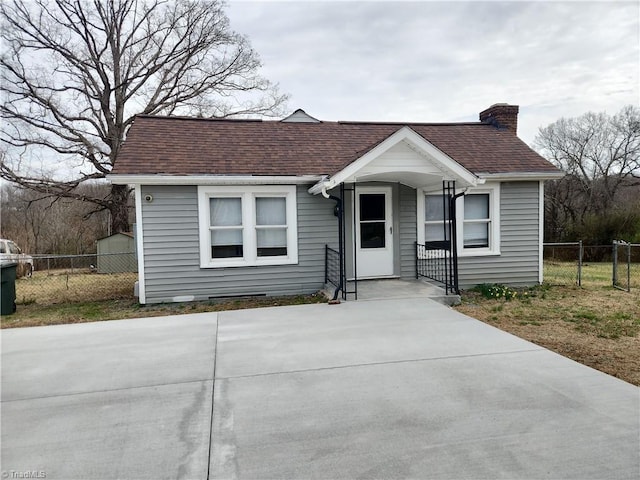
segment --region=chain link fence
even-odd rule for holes
[[[635,288],[640,287],[640,244],[633,244],[622,241],[613,241],[613,287],[630,292],[633,283]]]
[[[82,302],[130,298],[134,298],[134,285],[138,278],[136,253],[112,253],[114,254],[64,255],[33,255],[34,272],[30,277],[23,277],[16,280],[16,301],[17,305],[34,303],[44,305],[73,302]]]
[[[134,285],[138,278],[136,253],[125,253],[76,255],[33,255],[34,270],[31,277],[21,277],[16,280],[16,304],[52,304],[134,298]],[[543,276],[545,283],[556,285],[589,285],[616,286],[625,290],[640,288],[640,244],[630,244],[619,241],[613,245],[585,246],[581,242],[559,243],[545,243],[543,252],[544,262]]]
[[[619,249],[619,241],[609,245],[585,245],[581,242],[569,242],[567,243],[545,243],[543,251],[544,265],[543,282],[553,285],[572,285],[611,286],[621,282],[629,282],[623,284],[626,290],[633,288],[640,288],[640,244],[621,244],[628,245],[629,257]],[[619,252],[615,258],[615,251]],[[623,254],[623,263],[620,259]]]
[[[544,282],[554,285],[581,285],[581,261],[583,257],[583,247],[581,242],[570,242],[568,243],[545,243],[543,250],[543,276]]]

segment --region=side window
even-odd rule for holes
[[[490,226],[491,222],[490,213],[490,198],[489,194],[469,194],[464,197],[464,214],[463,237],[463,248],[488,248],[490,245]]]
[[[293,264],[298,262],[297,235],[296,186],[278,185],[271,186],[259,185],[253,186],[198,186],[198,193],[200,229],[200,267],[206,268]]]
[[[210,219],[209,229],[210,229],[211,258],[232,258],[243,257],[243,235],[242,212],[242,197],[213,197],[209,199]]]
[[[8,243],[9,248],[9,252],[12,254],[19,254],[20,252],[20,250],[15,243],[11,242]]]
[[[464,256],[500,255],[500,184],[496,182],[489,182],[479,187],[466,190],[463,195],[457,195],[456,206],[456,223],[458,255]],[[418,189],[417,204],[417,240],[419,244],[425,244],[431,242],[440,242],[449,240],[450,226],[449,201],[444,202],[442,193],[433,191],[427,192]]]
[[[0,241],[0,253],[2,254],[6,254],[7,252],[7,250],[6,245],[4,241]]]

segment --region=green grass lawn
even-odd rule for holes
[[[551,260],[544,260],[544,282],[553,285],[577,285],[578,271],[578,267],[577,262],[562,262]],[[585,262],[582,266],[581,280],[583,286],[612,286],[613,267],[611,262]],[[631,266],[631,288],[640,288],[640,264],[634,262]],[[620,266],[618,274],[620,281],[626,285],[626,266]]]

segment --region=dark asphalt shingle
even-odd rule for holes
[[[275,121],[224,120],[153,116],[137,116],[128,134],[127,139],[116,161],[112,174],[217,175],[312,175],[335,174],[402,127],[407,126],[473,173],[551,173],[559,171],[509,131],[481,123],[452,123],[448,124],[325,122],[319,123],[291,123]]]

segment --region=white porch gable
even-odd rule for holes
[[[454,180],[459,188],[474,186],[485,182],[422,137],[409,127],[405,126],[401,128],[364,155],[353,162],[332,177],[323,179],[309,189],[309,193],[316,194],[329,190],[343,183],[350,183],[376,181],[381,182],[398,182],[414,188],[427,188],[440,186],[443,180]]]

